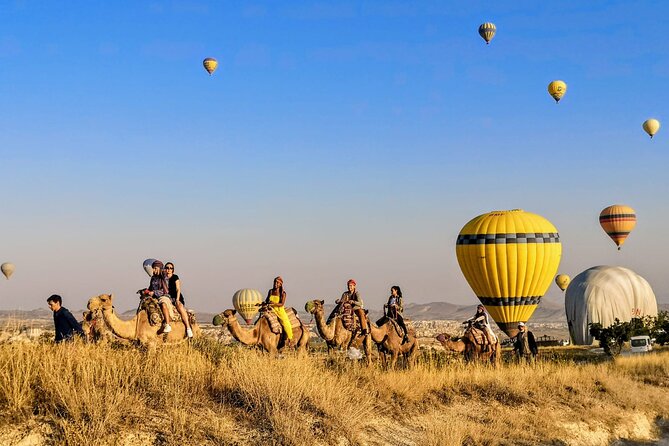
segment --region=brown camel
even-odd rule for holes
[[[268,352],[273,355],[275,355],[282,351],[286,345],[286,339],[283,330],[281,334],[276,334],[271,331],[269,323],[265,317],[260,317],[252,329],[246,329],[242,328],[236,316],[236,310],[232,309],[228,309],[214,317],[213,325],[225,325],[236,340],[244,345],[257,347]],[[293,344],[299,355],[306,353],[309,339],[309,331],[300,320],[300,327],[293,329]]]
[[[311,300],[305,305],[305,309],[314,316],[318,333],[326,342],[328,349],[328,355],[334,350],[346,349],[353,347],[360,349],[362,347],[364,351],[366,359],[368,365],[371,365],[371,354],[372,352],[371,335],[362,336],[359,332],[354,333],[344,327],[341,317],[337,316],[331,320],[329,324],[325,322],[324,311],[324,300]]]
[[[186,333],[184,323],[174,321],[171,323],[172,329],[171,333],[164,334],[161,330],[161,324],[151,325],[145,310],[140,310],[131,320],[122,320],[117,317],[113,307],[113,295],[103,294],[89,299],[88,306],[89,311],[94,312],[101,311],[104,320],[115,336],[127,340],[140,343],[142,345],[148,345],[152,346],[163,343],[173,343],[186,340]],[[193,320],[191,324],[193,330],[194,336],[199,336],[201,332],[199,325]]]
[[[486,362],[488,361],[494,365],[498,365],[501,357],[501,347],[499,341],[498,341],[485,352],[483,350],[483,346],[476,343],[468,336],[458,337],[452,337],[447,334],[441,334],[435,337],[447,351],[453,351],[464,354],[465,361],[468,362],[479,361]]]
[[[382,325],[377,325],[370,323],[371,338],[376,343],[380,353],[384,367],[388,365],[386,356],[390,354],[390,368],[394,368],[396,364],[398,357],[401,353],[406,359],[407,365],[411,366],[415,364],[415,359],[419,349],[419,345],[414,330],[410,329],[408,335],[408,342],[402,344],[403,337],[399,335],[394,325],[389,319],[384,317],[379,321]]]

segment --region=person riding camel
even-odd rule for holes
[[[162,333],[168,333],[172,331],[170,324],[171,319],[170,318],[169,306],[171,302],[169,295],[168,285],[162,272],[163,264],[161,261],[157,260],[152,263],[153,272],[148,289],[140,290],[141,297],[149,296],[157,300],[163,314],[164,320],[162,327]]]
[[[291,323],[285,309],[285,304],[287,295],[283,287],[283,280],[281,276],[277,276],[274,280],[273,284],[273,288],[269,290],[266,298],[265,303],[269,305],[277,316],[287,336],[287,346],[292,346],[293,335]]]
[[[489,318],[484,306],[485,305],[479,304],[477,307],[477,311],[475,315],[471,318],[464,322],[464,324],[470,324],[476,328],[484,332],[490,346],[494,345],[497,341],[497,338],[492,329],[489,322]],[[484,351],[487,351],[487,346],[484,346]]]
[[[395,320],[400,326],[404,332],[402,343],[403,344],[409,341],[408,336],[408,331],[402,315],[403,309],[402,293],[399,286],[391,286],[391,294],[386,305],[386,316],[391,319]]]
[[[343,303],[348,301],[352,306],[352,308],[360,323],[361,329],[361,335],[365,336],[369,333],[367,317],[363,308],[363,302],[358,291],[356,291],[356,281],[353,279],[349,279],[347,283],[348,291],[344,292],[339,300],[335,301],[337,305],[335,307],[328,318],[326,323],[329,323],[335,316],[339,314]]]

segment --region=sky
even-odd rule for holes
[[[669,301],[667,208],[669,135],[663,128],[651,142],[640,126],[646,118],[668,119],[666,85],[669,78],[669,52],[664,21],[669,4],[646,1],[571,1],[552,3],[527,1],[449,2],[428,0],[419,2],[228,2],[210,1],[120,2],[80,1],[65,2],[9,1],[0,4],[0,117],[0,262],[11,261],[17,266],[11,281],[0,280],[0,309],[44,309],[48,295],[60,293],[67,308],[81,309],[90,296],[113,291],[118,309],[136,306],[136,291],[149,285],[141,264],[147,257],[174,261],[188,306],[201,311],[223,311],[238,288],[256,288],[265,293],[276,275],[283,276],[289,304],[300,308],[308,298],[335,300],[345,289],[347,279],[354,277],[367,307],[380,309],[392,285],[401,285],[406,303],[442,301],[468,305],[478,302],[458,267],[454,246],[459,230],[472,218],[488,211],[519,208],[542,215],[557,227],[564,247],[559,271],[573,276],[590,267],[605,264],[626,266],[648,279],[660,301]],[[620,253],[598,224],[599,211],[616,202],[634,207],[639,222]],[[547,92],[548,83],[557,78],[568,83],[568,92],[557,106]],[[497,34],[489,46],[477,35],[478,26],[487,20],[497,24]],[[204,57],[215,57],[220,65],[212,77],[201,68]],[[547,297],[560,300],[561,292],[551,285]]]

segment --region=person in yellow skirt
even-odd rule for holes
[[[284,307],[286,300],[286,293],[283,287],[283,280],[281,276],[279,276],[274,279],[273,288],[268,291],[267,297],[265,303],[270,305],[272,309],[277,316],[286,334],[288,341],[288,345],[292,345],[292,341],[293,337],[292,328],[290,321]]]

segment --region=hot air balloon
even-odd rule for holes
[[[210,75],[212,75],[215,70],[217,69],[218,63],[216,59],[212,58],[205,58],[203,61],[203,65],[205,69],[209,74]]]
[[[151,276],[153,275],[153,269],[152,264],[157,260],[155,259],[149,258],[151,259],[146,259],[143,263],[143,268],[148,275]]]
[[[486,42],[488,45],[495,35],[496,31],[496,25],[490,22],[487,22],[480,25],[478,29],[479,34]]]
[[[561,245],[557,230],[547,219],[535,214],[516,209],[508,211],[496,211],[481,215],[468,222],[461,230],[456,243],[456,253],[459,265],[469,285],[500,328],[509,336],[514,336],[518,331],[517,326],[519,322],[527,322],[537,307],[543,294],[547,291],[560,263],[561,253]]]
[[[258,304],[262,302],[262,295],[258,290],[252,289],[240,289],[234,293],[232,300],[234,307],[243,318],[249,325],[259,310]]]
[[[657,120],[652,118],[645,121],[642,126],[645,132],[649,134],[650,138],[652,139],[653,137],[657,132],[660,128],[660,122]]]
[[[579,345],[591,345],[594,340],[589,331],[589,323],[600,323],[604,328],[614,324],[616,318],[623,322],[630,321],[632,317],[656,316],[658,311],[656,298],[652,289],[645,279],[629,269],[616,266],[596,266],[583,271],[572,280],[565,294],[565,308],[570,333],[573,343]]]
[[[9,279],[14,272],[15,270],[15,265],[11,263],[7,262],[0,265],[0,269],[8,281]]]
[[[634,228],[636,224],[636,217],[634,209],[628,206],[622,205],[612,205],[602,210],[599,217],[599,221],[601,226],[618,247],[618,250],[620,250],[627,237]]]
[[[569,286],[570,281],[570,277],[564,274],[560,274],[555,277],[555,282],[558,287],[563,291]]]
[[[557,104],[565,94],[567,90],[567,86],[565,82],[560,80],[556,80],[551,82],[548,86],[548,92],[555,100]]]

